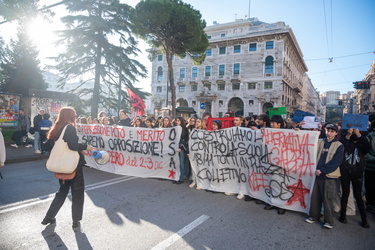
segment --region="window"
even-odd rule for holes
[[[191,92],[196,92],[198,89],[197,84],[192,84],[191,87]]]
[[[179,92],[185,92],[185,85],[179,85]]]
[[[207,49],[206,52],[206,56],[211,56],[212,54],[212,49]]]
[[[266,56],[265,65],[265,73],[268,74],[273,74],[274,67],[273,62],[273,58],[272,56],[268,56],[267,58]]]
[[[219,100],[219,105],[223,105],[223,100]]]
[[[208,89],[209,90],[211,90],[211,84],[204,84],[204,87]]]
[[[225,73],[225,65],[219,65],[219,76],[223,76]]]
[[[225,34],[224,33],[219,36],[224,37],[225,37]]]
[[[222,118],[223,116],[223,112],[219,112],[219,118]]]
[[[192,106],[195,106],[196,105],[196,101],[192,101]]]
[[[159,65],[157,72],[157,80],[160,81],[163,79],[163,68],[160,66]]]
[[[234,48],[234,53],[240,53],[241,51],[241,45],[235,45]]]
[[[233,67],[233,74],[235,75],[239,75],[240,73],[240,63],[235,63]]]
[[[266,43],[266,49],[273,49],[274,47],[274,42],[273,41],[269,41],[267,42]]]
[[[273,87],[273,82],[264,82],[264,89],[272,89]]]
[[[220,56],[222,54],[226,54],[226,47],[221,47],[220,46],[219,51]]]
[[[163,87],[159,86],[156,88],[156,92],[161,93],[162,92],[162,88]]]
[[[198,67],[192,67],[192,77],[195,78],[198,76]]]
[[[256,51],[257,48],[257,44],[255,43],[251,43],[249,46],[249,51]]]
[[[249,105],[253,105],[254,104],[254,100],[249,100]]]
[[[256,89],[256,83],[254,82],[250,82],[252,83],[248,83],[248,87],[249,91],[251,89]]]
[[[211,76],[211,66],[206,66],[205,69],[205,77],[207,77]]]
[[[240,83],[233,83],[232,86],[232,90],[240,90]]]
[[[211,36],[207,36],[208,39],[211,39]]]
[[[158,61],[162,61],[163,59],[163,55],[158,55]]]
[[[218,84],[218,90],[220,91],[224,91],[225,89],[225,84]]]
[[[185,68],[180,68],[180,76],[181,80],[183,78],[185,78]]]

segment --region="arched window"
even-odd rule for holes
[[[163,68],[160,66],[159,65],[157,72],[157,80],[160,81],[162,80],[163,76]]]
[[[265,73],[268,74],[273,74],[274,72],[274,64],[273,60],[274,61],[272,56],[268,56],[267,58],[266,56],[265,65]]]

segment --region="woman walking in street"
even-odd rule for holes
[[[82,219],[84,198],[84,180],[82,167],[86,164],[81,150],[88,150],[92,151],[94,149],[92,146],[79,143],[78,144],[77,127],[75,120],[76,112],[72,107],[65,107],[60,110],[56,123],[48,134],[49,141],[44,149],[46,151],[51,151],[53,147],[54,142],[57,141],[66,126],[66,129],[62,139],[67,143],[70,150],[78,151],[79,155],[79,161],[76,170],[76,174],[74,178],[69,180],[59,180],[60,187],[54,198],[46,215],[42,222],[43,225],[52,224],[56,222],[55,217],[64,203],[70,189],[72,194],[72,209],[73,229],[79,228],[79,223]]]

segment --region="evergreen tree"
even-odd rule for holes
[[[140,52],[137,47],[137,42],[132,35],[128,16],[129,16],[130,7],[125,4],[120,4],[118,0],[68,0],[64,2],[69,12],[74,14],[63,17],[61,21],[65,23],[67,29],[60,32],[61,40],[57,43],[66,45],[66,50],[55,58],[57,64],[53,67],[59,70],[61,78],[60,82],[60,86],[64,86],[67,81],[75,80],[78,76],[87,75],[94,75],[93,79],[87,79],[81,82],[77,88],[71,91],[81,96],[92,96],[91,103],[91,115],[97,117],[99,103],[108,108],[117,108],[118,84],[119,74],[123,80],[122,84],[121,93],[122,100],[127,99],[127,93],[125,87],[129,87],[142,98],[148,95],[132,85],[137,81],[137,77],[145,77],[146,69],[143,65],[133,58]],[[87,85],[86,82],[94,80],[93,88]],[[117,45],[111,42],[110,39],[116,40]]]
[[[46,89],[48,86],[44,80],[40,66],[40,62],[38,58],[38,51],[26,33],[25,26],[21,23],[18,27],[17,39],[10,42],[10,49],[6,48],[6,59],[3,58],[1,67],[2,69],[3,81],[0,89],[4,92],[20,94],[28,96],[29,92],[29,88],[40,89]]]
[[[174,74],[173,70],[172,57],[176,55],[182,58],[187,55],[192,58],[193,63],[198,64],[202,63],[205,58],[205,52],[208,46],[208,38],[204,31],[206,25],[205,21],[201,19],[201,15],[199,11],[194,9],[191,5],[185,3],[180,0],[142,0],[137,4],[132,16],[132,22],[135,26],[134,31],[147,41],[152,47],[165,53],[169,71],[169,80],[171,92],[172,111],[172,115],[176,117],[176,90],[174,82]]]

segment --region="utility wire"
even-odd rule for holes
[[[326,71],[316,72],[310,73],[307,75],[318,74],[329,72],[340,70],[340,69],[336,69],[332,70]],[[340,68],[343,69],[349,69],[359,67],[366,66],[370,65],[368,63],[366,64],[358,65],[344,68]]]
[[[375,51],[369,51],[371,52],[366,52],[362,53],[354,54],[342,56],[334,57],[331,59],[336,58],[334,59],[349,57],[360,55],[373,53],[374,55],[375,53]],[[305,61],[323,60],[328,60],[331,58],[318,58],[314,59],[305,59]]]
[[[326,8],[325,0],[323,0],[324,17],[325,22],[325,26],[326,38],[327,47],[328,59],[330,56],[330,51],[329,47],[328,34],[327,19]]]

